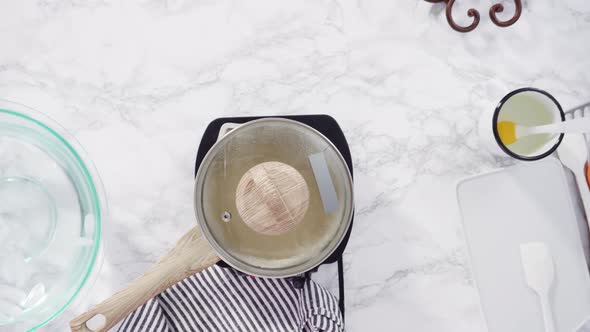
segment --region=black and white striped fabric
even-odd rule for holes
[[[292,282],[285,279],[270,279],[249,277],[230,269],[214,266],[185,280],[170,288],[138,309],[121,324],[119,332],[137,331],[142,332],[204,331],[227,332],[264,332],[302,331],[309,332],[339,332],[345,330],[337,299],[323,287],[310,280],[299,289],[294,287]]]

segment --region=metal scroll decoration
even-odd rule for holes
[[[452,16],[452,9],[456,1],[457,0],[424,0],[431,3],[437,3],[444,2],[446,5],[446,17],[449,24],[456,31],[464,33],[472,31],[477,27],[480,21],[480,14],[475,8],[470,8],[467,12],[467,16],[474,18],[471,24],[467,26],[459,26],[454,20]],[[489,10],[489,16],[494,24],[500,27],[507,27],[512,25],[520,18],[522,11],[522,0],[514,0],[515,4],[515,13],[511,19],[504,21],[498,19],[497,14],[504,11],[504,6],[501,4],[494,4]]]

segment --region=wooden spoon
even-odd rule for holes
[[[143,304],[173,285],[215,264],[220,259],[202,235],[197,225],[189,231],[178,241],[174,247],[143,275],[132,282],[126,289],[122,290],[93,308],[70,321],[71,332],[106,332]],[[93,318],[102,315],[106,319],[103,325],[95,329],[89,328],[86,323]]]

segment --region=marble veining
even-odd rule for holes
[[[0,3],[0,97],[20,102],[41,110],[70,130],[87,150],[101,174],[108,196],[111,215],[105,230],[106,247],[103,268],[94,286],[82,301],[49,327],[64,332],[67,320],[122,287],[149,266],[195,223],[192,207],[193,163],[200,138],[208,122],[220,116],[325,113],[337,118],[349,141],[355,167],[356,212],[354,230],[345,255],[347,330],[469,332],[486,331],[473,282],[455,200],[455,184],[457,179],[511,163],[493,157],[479,146],[477,127],[479,116],[513,88],[532,86],[549,90],[565,108],[590,100],[590,2],[583,0],[525,0],[522,16],[515,25],[504,29],[494,26],[484,14],[478,29],[468,34],[457,33],[447,25],[442,5],[418,1],[355,0],[294,0],[290,1],[200,0],[25,0]],[[460,25],[469,22],[467,7],[478,8],[483,14],[497,0],[456,1],[454,17]],[[327,267],[316,277],[333,290],[337,282],[333,268]],[[503,1],[507,7],[500,19],[512,17],[514,1]]]

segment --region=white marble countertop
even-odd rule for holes
[[[464,35],[448,28],[442,7],[421,1],[361,0],[294,0],[290,1],[198,0],[26,0],[0,3],[0,97],[24,103],[48,114],[72,132],[92,157],[104,181],[112,214],[104,234],[107,243],[103,268],[94,288],[81,306],[63,314],[66,320],[119,289],[140,274],[195,223],[192,208],[192,176],[196,150],[206,124],[221,116],[325,113],[337,118],[349,141],[354,162],[357,212],[352,236],[345,254],[347,323],[348,331],[407,331],[472,332],[485,331],[463,241],[454,192],[457,179],[504,164],[480,148],[476,126],[480,112],[493,107],[510,90],[527,85],[549,90],[567,108],[590,99],[590,2],[586,0],[526,0],[521,20],[506,30],[493,26],[486,14],[494,0],[468,1],[483,14],[479,29]],[[464,5],[459,0],[455,13],[457,20],[467,22]],[[50,325],[57,331],[66,331],[65,322]],[[325,281],[333,288],[335,280],[328,276]]]

